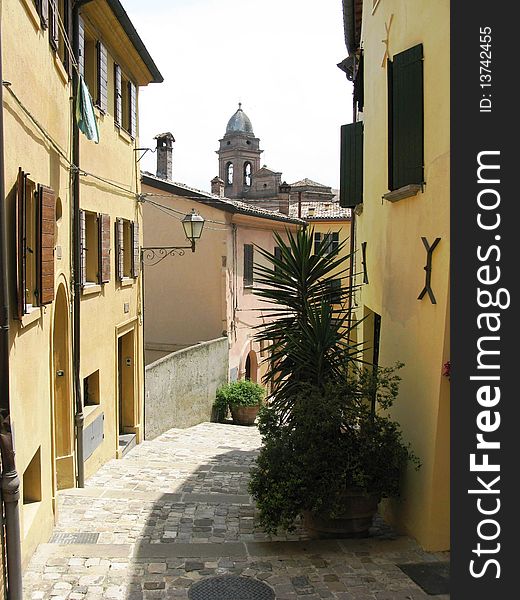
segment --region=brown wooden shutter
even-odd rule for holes
[[[56,195],[53,189],[40,185],[38,186],[39,210],[39,225],[38,229],[39,247],[39,304],[48,304],[54,301],[54,271],[55,225]]]
[[[58,14],[57,7],[54,0],[48,0],[49,22],[49,42],[53,49],[57,51],[59,43],[59,37]]]
[[[135,85],[131,82],[129,82],[129,86],[130,112],[130,133],[132,137],[136,138],[137,134],[137,89]]]
[[[36,3],[37,7],[40,17],[41,25],[43,29],[47,29],[49,24],[49,0],[38,0]]]
[[[108,108],[108,56],[106,48],[101,41],[97,41],[97,66],[98,84],[97,105],[102,111],[106,113]]]
[[[79,58],[78,62],[79,74],[84,77],[85,75],[85,40],[84,21],[80,15],[78,18],[78,24],[79,46]]]
[[[121,281],[124,276],[124,228],[123,219],[117,218],[116,221],[116,273],[117,279]]]
[[[80,237],[80,270],[79,277],[80,285],[83,286],[86,284],[87,276],[87,261],[86,234],[86,216],[84,210],[80,210],[79,213]]]
[[[99,262],[99,283],[106,283],[110,281],[110,216],[107,214],[100,214],[98,220],[98,232],[99,250],[98,254]]]
[[[140,258],[139,232],[139,223],[135,222],[132,222],[132,242],[133,246],[132,263],[132,277],[136,278],[139,276]]]
[[[115,94],[114,118],[116,125],[121,126],[122,122],[122,86],[121,69],[119,65],[115,64],[114,67]]]
[[[25,259],[25,232],[26,228],[25,224],[26,206],[26,174],[19,168],[17,183],[16,204],[16,281],[17,311],[16,315],[18,319],[21,319],[25,313],[26,266]]]
[[[244,259],[243,282],[243,286],[253,286],[253,262],[254,250],[252,244],[244,244]]]

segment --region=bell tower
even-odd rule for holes
[[[219,140],[220,147],[217,153],[219,157],[219,176],[224,182],[224,193],[226,197],[233,199],[246,198],[251,187],[253,175],[260,169],[260,156],[263,151],[259,149],[259,138],[255,137],[251,122],[239,104],[238,109],[228,121],[224,137]]]

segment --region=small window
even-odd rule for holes
[[[37,283],[37,261],[38,257],[37,238],[37,217],[36,194],[36,185],[31,181],[26,179],[25,228],[25,240],[24,249],[26,276],[25,301],[25,312],[30,312],[32,308],[39,305],[38,297],[39,293]]]
[[[252,244],[244,244],[244,252],[243,283],[244,287],[253,287],[253,269],[254,253],[254,249]]]
[[[233,182],[233,163],[229,162],[228,162],[226,166],[226,184],[230,186]]]
[[[331,304],[340,304],[342,301],[342,286],[341,279],[334,279],[328,281],[328,298]]]
[[[116,223],[116,245],[117,257],[116,262],[117,272],[117,276],[120,281],[124,279],[133,278],[137,278],[139,274],[140,248],[139,243],[139,228],[137,223],[124,219],[117,218]]]
[[[85,29],[84,36],[83,58],[84,68],[84,78],[89,90],[91,96],[94,103],[97,103],[98,93],[98,77],[97,58],[96,39]]]
[[[339,232],[332,232],[324,234],[319,232],[315,232],[314,237],[314,251],[316,255],[322,246],[322,244],[325,249],[325,254],[330,254],[338,249],[339,241]]]
[[[39,447],[38,449],[25,470],[23,476],[23,504],[26,505],[34,503],[41,502],[42,498],[41,473],[41,452]]]
[[[49,24],[49,43],[59,57],[66,69],[70,70],[72,63],[70,55],[71,52],[70,41],[72,37],[72,25],[70,22],[69,0],[49,0],[48,4]]]
[[[84,392],[84,404],[87,406],[94,406],[100,404],[99,375],[99,370],[97,370],[83,380]]]
[[[86,284],[97,284],[99,277],[98,271],[99,261],[98,251],[99,247],[98,230],[98,218],[96,213],[89,212],[85,212],[85,216],[86,244],[83,250],[84,250],[86,258]]]

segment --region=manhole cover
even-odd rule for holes
[[[55,533],[51,538],[49,543],[56,544],[97,544],[100,533],[89,533],[83,532],[85,533]]]
[[[192,585],[187,596],[192,600],[275,600],[274,590],[264,583],[251,578],[229,575],[206,578]]]

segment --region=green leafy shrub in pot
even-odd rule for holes
[[[265,390],[263,386],[249,380],[239,380],[222,385],[217,390],[214,408],[217,420],[222,422],[227,415],[228,407],[233,413],[233,409],[241,407],[260,407],[265,396]]]
[[[250,489],[259,509],[259,524],[269,533],[276,533],[278,529],[293,530],[298,517],[308,512],[333,517],[340,515],[344,507],[344,491],[354,489],[365,495],[380,498],[398,496],[401,472],[409,460],[418,466],[418,460],[408,446],[404,444],[398,424],[385,414],[372,413],[372,397],[375,389],[377,408],[387,410],[397,397],[399,380],[395,367],[376,371],[355,369],[341,382],[329,385],[324,390],[304,384],[293,399],[292,420],[282,423],[275,407],[267,406],[260,411],[259,426],[264,443],[251,474]]]

